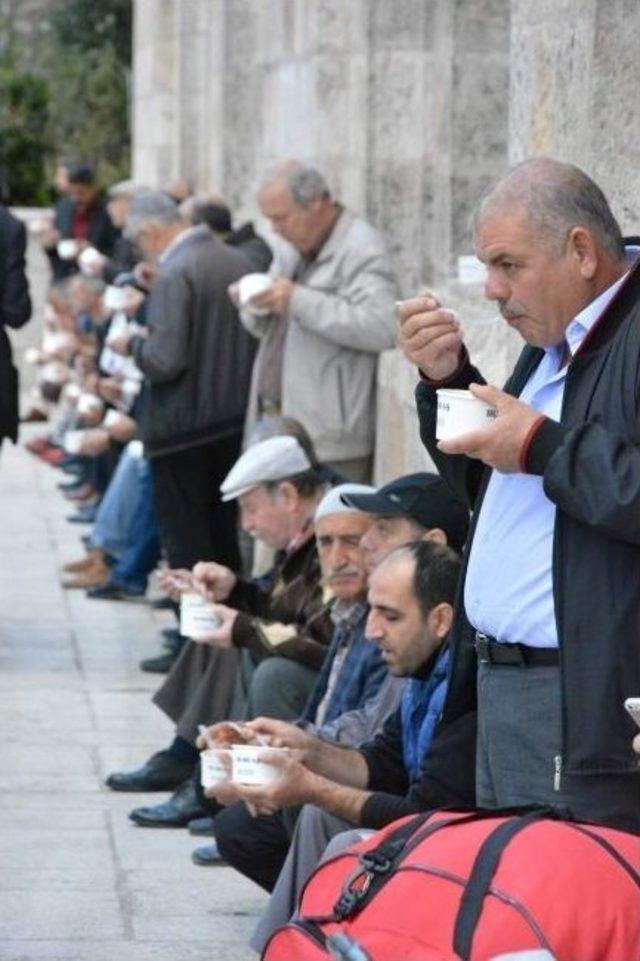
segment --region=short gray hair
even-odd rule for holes
[[[331,197],[331,192],[325,178],[319,170],[313,166],[304,164],[298,161],[285,161],[272,170],[268,176],[263,180],[262,186],[277,182],[282,182],[288,187],[296,204],[303,207],[308,207],[314,200]]]
[[[523,162],[511,170],[481,201],[473,223],[475,228],[489,214],[507,209],[524,211],[528,227],[562,249],[572,228],[578,226],[586,228],[609,254],[618,260],[624,258],[624,242],[621,230],[600,187],[581,168],[549,158],[541,157]]]
[[[127,217],[126,234],[129,238],[134,238],[140,232],[144,225],[150,222],[158,223],[166,226],[183,222],[174,200],[162,191],[142,190],[135,193],[132,199]]]

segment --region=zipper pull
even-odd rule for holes
[[[560,791],[561,787],[562,759],[562,755],[558,755],[554,757],[554,791]]]

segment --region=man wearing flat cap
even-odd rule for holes
[[[324,476],[293,436],[277,436],[252,445],[238,460],[221,485],[222,499],[239,501],[243,529],[278,552],[275,567],[265,578],[250,581],[223,565],[212,562],[195,564],[190,585],[215,603],[221,626],[204,643],[188,641],[153,700],[175,723],[177,735],[171,747],[152,756],[138,771],[111,774],[106,783],[114,790],[147,791],[180,789],[168,803],[140,810],[146,813],[133,819],[146,825],[185,823],[200,812],[191,789],[185,802],[181,786],[191,776],[199,755],[194,746],[199,724],[243,716],[246,710],[294,719],[301,713],[325,655],[333,627],[324,601],[319,564],[313,536],[313,514],[327,486]]]

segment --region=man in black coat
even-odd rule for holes
[[[171,568],[192,568],[199,559],[214,560],[233,568],[239,566],[235,505],[220,502],[219,486],[239,455],[254,350],[252,338],[243,330],[226,288],[253,268],[245,257],[222,242],[204,225],[187,228],[174,203],[164,193],[148,191],[133,198],[128,217],[128,233],[138,244],[146,260],[157,263],[158,269],[147,303],[148,337],[128,336],[111,343],[112,348],[131,355],[146,378],[148,390],[141,419],[141,434],[152,468],[161,539]]]
[[[11,345],[5,328],[19,329],[28,321],[31,315],[31,304],[27,279],[25,273],[26,230],[24,225],[5,208],[0,205],[0,445],[5,437],[9,438],[15,443],[17,439],[18,423],[18,373],[13,365]]]
[[[640,693],[640,269],[637,248],[627,248],[601,189],[578,168],[540,157],[518,166],[490,192],[478,211],[475,226],[476,250],[487,266],[486,295],[528,343],[504,391],[485,385],[465,350],[459,319],[432,294],[406,301],[399,311],[401,345],[422,376],[417,393],[422,438],[444,478],[475,512],[452,635],[452,671],[445,718],[454,718],[478,702],[477,794],[481,807],[548,804],[569,808],[575,816],[640,831],[640,770],[631,748],[633,723],[622,707],[625,698]],[[436,435],[437,388],[467,389],[498,411],[488,426],[438,442]]]
[[[111,257],[120,231],[114,224],[100,195],[94,172],[87,164],[77,163],[69,166],[67,196],[62,198],[56,205],[53,228],[43,234],[44,249],[49,259],[54,280],[63,279],[79,271],[77,257],[83,247],[90,245],[107,257]],[[58,246],[59,240],[73,240],[77,242],[77,251],[65,259],[60,256]]]

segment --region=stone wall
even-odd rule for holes
[[[457,281],[458,257],[472,253],[468,216],[487,183],[505,170],[508,163],[539,152],[578,162],[594,173],[609,193],[626,229],[638,232],[638,107],[640,4],[630,0],[484,0],[135,0],[134,111],[134,176],[153,186],[182,175],[199,188],[220,190],[235,210],[254,217],[254,185],[266,166],[287,155],[313,160],[325,171],[337,195],[389,234],[404,296],[429,283],[461,313],[474,355],[490,380],[501,383],[520,346],[482,298],[482,285]],[[417,438],[413,401],[414,373],[396,351],[387,353],[380,362],[376,472],[380,479],[426,463]]]

